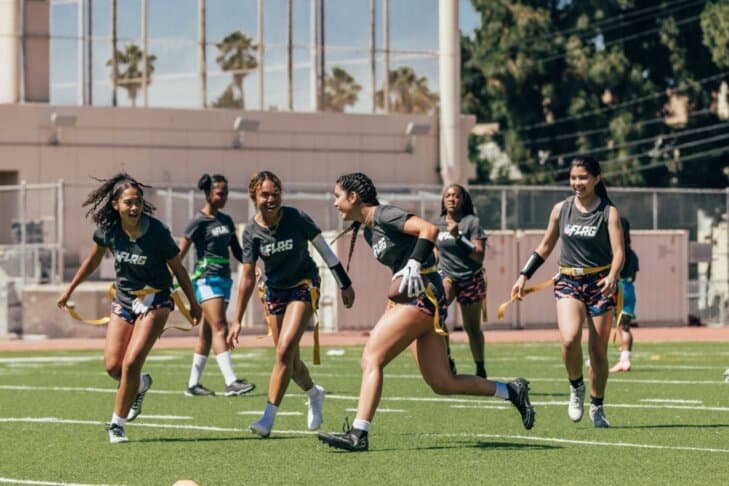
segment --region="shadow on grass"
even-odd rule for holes
[[[527,451],[532,450],[543,450],[562,449],[562,447],[553,445],[545,444],[522,443],[506,442],[492,442],[480,441],[476,443],[468,445],[464,444],[467,447],[483,449],[500,450],[523,450]]]
[[[205,442],[232,441],[259,441],[263,440],[270,441],[300,439],[303,437],[272,436],[266,439],[263,439],[257,436],[240,436],[236,437],[199,437],[195,438],[191,437],[182,438],[174,437],[149,438],[130,441],[134,443],[169,443],[180,442],[184,443]]]

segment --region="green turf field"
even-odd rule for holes
[[[537,413],[534,429],[525,432],[516,411],[507,402],[492,398],[435,396],[423,382],[407,353],[387,367],[383,398],[370,435],[370,451],[361,455],[337,451],[320,444],[306,428],[305,394],[293,384],[281,407],[273,435],[265,441],[247,432],[247,425],[257,419],[264,405],[272,353],[270,348],[241,349],[233,352],[236,372],[259,385],[249,397],[190,398],[183,396],[191,360],[191,350],[153,351],[145,369],[154,376],[154,385],[145,400],[142,416],[127,426],[128,444],[109,445],[105,427],[113,408],[115,385],[104,373],[100,352],[0,353],[0,483],[51,484],[136,484],[169,485],[180,479],[193,479],[202,485],[252,484],[722,484],[729,478],[729,387],[722,374],[729,365],[728,343],[636,344],[632,372],[612,376],[607,389],[606,411],[612,427],[606,430],[593,429],[586,412],[582,423],[571,423],[566,412],[568,388],[557,344],[488,345],[487,366],[490,376],[501,380],[523,375],[531,381],[531,397]],[[353,419],[359,385],[359,346],[336,356],[323,349],[323,365],[311,368],[315,380],[327,389],[324,430],[339,430],[345,417]],[[214,358],[209,361],[203,383],[216,391],[223,388]],[[473,372],[466,345],[457,345],[453,351],[461,372]],[[617,348],[611,348],[611,362],[618,356]]]

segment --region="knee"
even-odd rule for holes
[[[142,368],[142,363],[136,359],[131,360],[125,360],[121,365],[121,371],[123,375],[129,376],[133,376],[141,374]]]
[[[292,363],[295,356],[296,347],[293,343],[289,343],[279,342],[276,351],[276,360],[283,363],[290,364]]]
[[[382,357],[378,355],[371,353],[364,353],[362,357],[361,364],[361,369],[363,373],[373,370],[381,370],[384,366],[384,361]]]
[[[575,336],[574,336],[563,342],[563,347],[565,351],[569,353],[572,352],[576,351],[581,347],[581,343],[579,339]]]
[[[218,322],[213,326],[211,326],[210,335],[212,339],[225,339],[226,335],[226,326],[225,322]]]
[[[450,395],[454,393],[452,387],[446,382],[442,380],[437,380],[433,382],[427,382],[433,392],[439,395]]]
[[[105,362],[105,368],[108,375],[112,378],[116,380],[120,380],[122,373],[122,364],[119,360],[113,359],[106,359]]]

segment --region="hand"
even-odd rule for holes
[[[190,311],[190,315],[191,315],[193,319],[194,325],[197,325],[200,321],[202,317],[202,309],[198,302],[196,300],[192,302],[191,301]]]
[[[57,305],[60,309],[64,309],[65,306],[66,308],[67,303],[70,298],[70,293],[68,292],[64,292],[57,300]]]
[[[521,300],[524,295],[524,288],[527,280],[526,275],[520,274],[517,280],[514,284],[511,290],[511,301],[517,300]]]
[[[241,329],[241,322],[232,322],[229,331],[226,337],[226,344],[230,350],[234,349],[238,345],[239,339],[239,333]]]
[[[345,289],[341,289],[341,294],[343,303],[346,308],[351,308],[355,300],[355,293],[351,285]]]
[[[602,295],[606,297],[612,296],[617,293],[617,282],[616,277],[614,277],[609,274],[609,275],[597,282],[599,287],[600,287]]]
[[[413,259],[409,259],[404,267],[399,271],[393,275],[393,279],[401,276],[403,277],[400,285],[399,290],[401,292],[407,288],[407,295],[411,298],[416,298],[425,291],[425,288],[420,271],[421,269],[421,263]]]

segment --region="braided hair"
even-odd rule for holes
[[[335,182],[348,192],[353,192],[357,194],[362,204],[366,206],[377,206],[380,204],[377,198],[377,190],[372,181],[366,174],[357,172],[358,173],[351,173],[340,176]],[[333,243],[347,232],[352,231],[346,269],[348,272],[356,242],[357,234],[361,226],[360,221],[353,221],[351,226],[339,234],[332,242]]]
[[[142,197],[144,193],[143,188],[149,188],[150,186],[141,183],[125,172],[121,172],[109,179],[103,179],[93,178],[96,180],[102,182],[102,185],[90,193],[81,206],[91,206],[86,214],[86,218],[91,217],[92,221],[101,227],[107,228],[119,223],[120,217],[118,213],[114,208],[112,203],[117,200],[126,189],[131,187],[136,189]],[[143,213],[152,214],[156,208],[146,200],[143,200]]]
[[[218,174],[208,175],[210,174],[204,173],[200,178],[197,185],[200,190],[204,191],[207,199],[212,189],[213,184],[221,182],[227,184],[228,182],[224,175]]]
[[[461,216],[470,215],[475,215],[475,213],[471,197],[467,190],[462,186],[458,184],[451,184],[445,188],[441,201],[441,216],[443,216],[447,213],[444,202],[447,191],[452,188],[458,188],[460,192],[462,200],[461,211]]]
[[[253,175],[249,182],[249,196],[251,200],[255,201],[257,189],[262,185],[265,180],[269,180],[273,182],[277,189],[281,192],[283,191],[282,184],[279,178],[272,172],[265,170],[257,172]]]
[[[573,159],[570,165],[570,169],[574,167],[582,167],[590,174],[595,177],[601,175],[601,167],[599,162],[594,158],[590,156],[578,156]],[[610,205],[614,206],[614,204],[609,197],[602,177],[595,187],[595,192],[598,196],[607,200]]]

